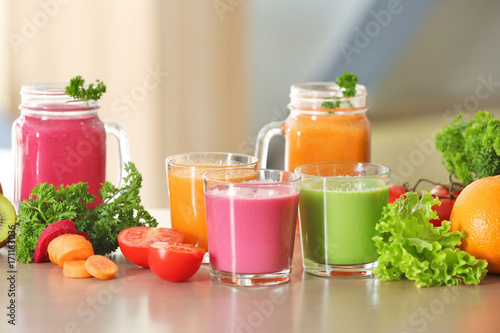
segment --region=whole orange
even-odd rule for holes
[[[451,230],[466,230],[467,236],[462,242],[461,249],[465,251],[479,259],[484,259],[488,261],[488,271],[492,273],[500,273],[500,175],[479,179],[468,185],[460,194],[456,200],[452,210],[450,219],[451,223]]]

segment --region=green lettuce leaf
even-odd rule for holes
[[[428,221],[437,218],[437,213],[432,210],[432,206],[441,204],[438,199],[433,198],[429,192],[423,191],[421,197],[417,193],[409,192],[384,208],[381,219],[376,226],[378,235],[373,238],[379,257],[379,262],[374,275],[381,280],[398,280],[403,276],[416,282],[417,287],[464,284],[478,284],[486,274],[487,261],[476,258],[458,248],[462,240],[466,235],[465,231],[449,231],[451,226],[450,221],[443,221],[441,227],[435,227]]]

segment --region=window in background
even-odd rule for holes
[[[146,207],[164,207],[168,205],[165,162],[167,156],[175,153],[197,151],[235,151],[239,143],[249,135],[247,84],[247,68],[243,65],[246,54],[246,6],[243,2],[221,17],[212,1],[156,0],[152,1],[116,0],[105,1],[90,0],[86,1],[50,1],[50,8],[45,1],[21,2],[0,0],[0,22],[3,26],[1,57],[2,73],[0,90],[0,108],[3,104],[14,118],[18,115],[19,91],[22,84],[37,82],[66,81],[79,74],[91,82],[101,78],[108,88],[100,103],[99,115],[102,120],[118,122],[128,133],[132,160],[143,175],[142,199]],[[117,158],[109,155],[107,179],[114,181]],[[13,47],[6,38],[10,32],[19,36],[22,42]],[[108,146],[108,152],[114,152],[114,147]],[[115,145],[111,138],[107,145]]]
[[[447,175],[433,141],[435,132],[463,109],[470,115],[481,109],[487,109],[498,114],[500,110],[500,42],[497,35],[500,30],[500,2],[489,0],[475,1],[430,0],[372,1],[273,1],[255,0],[250,5],[252,90],[253,130],[255,134],[265,124],[271,121],[284,120],[288,114],[289,90],[291,84],[300,82],[333,80],[345,70],[359,74],[361,83],[368,87],[367,103],[369,108],[368,116],[372,122],[372,161],[392,167],[394,181],[415,183],[418,178],[429,178],[446,183]],[[277,140],[271,145],[269,166],[279,168],[283,167],[283,140]]]

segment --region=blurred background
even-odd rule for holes
[[[101,100],[100,119],[119,123],[128,133],[132,159],[143,175],[142,199],[146,208],[168,207],[165,158],[174,153],[201,151],[223,151],[253,154],[258,131],[264,124],[287,118],[290,84],[311,81],[333,81],[345,71],[356,73],[368,91],[369,118],[372,124],[372,162],[391,167],[393,183],[414,182],[421,177],[446,182],[448,177],[433,143],[434,134],[463,110],[468,118],[478,110],[486,109],[500,117],[500,2],[492,0],[467,1],[463,0],[393,0],[387,1],[365,0],[273,0],[206,0],[88,1],[68,0],[12,1],[0,0],[0,164],[0,180],[8,197],[12,198],[11,124],[19,116],[20,88],[24,83],[66,81],[81,74],[89,83],[101,78],[109,88]],[[283,169],[283,139],[277,138],[270,149],[270,167]],[[116,142],[109,139],[108,179],[116,181]],[[145,79],[156,84],[145,86]]]

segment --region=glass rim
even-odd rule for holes
[[[39,83],[34,83],[26,84],[22,85],[20,93],[21,95],[25,94],[42,95],[58,96],[67,95],[65,91],[65,87],[70,83],[67,82],[43,82]]]
[[[368,95],[367,94],[365,86],[360,84],[356,84],[356,94],[353,96],[344,96],[343,93],[344,90],[338,86],[335,82],[305,82],[291,85],[291,89],[290,98],[318,98],[323,99],[332,98],[349,99]],[[331,89],[325,89],[313,88],[316,87],[323,87]]]
[[[212,182],[218,184],[226,184],[240,186],[250,187],[254,187],[271,186],[279,184],[283,185],[296,183],[301,181],[302,177],[298,174],[294,172],[284,170],[274,169],[264,169],[256,168],[258,169],[248,168],[239,168],[225,168],[218,170],[214,170],[207,172],[203,174],[203,178],[204,182]],[[242,170],[258,172],[260,171],[276,173],[292,175],[293,179],[281,181],[257,182],[234,182],[217,179],[209,178],[210,174],[214,174],[219,172],[238,171],[242,171]]]
[[[198,156],[207,155],[212,155],[216,156],[217,155],[231,157],[233,156],[238,157],[251,158],[252,162],[239,165],[219,165],[225,169],[230,169],[226,167],[235,168],[244,168],[249,166],[254,165],[259,162],[258,158],[252,155],[242,154],[238,153],[218,152],[191,152],[189,153],[181,153],[175,154],[168,156],[165,160],[166,164],[178,167],[199,167],[198,165],[182,163],[180,162],[175,162],[175,158],[192,155],[200,155]]]
[[[344,96],[345,88],[340,88],[338,84],[334,82],[305,82],[291,85],[289,97],[291,102],[288,105],[288,109],[293,110],[297,109],[302,110],[309,110],[322,112],[344,114],[357,112],[358,113],[365,112],[369,109],[366,106],[366,100],[367,94],[365,86],[356,83],[356,92],[354,96]],[[324,105],[324,102],[331,103],[331,105]]]
[[[294,172],[300,175],[304,178],[328,178],[332,179],[336,178],[337,179],[352,178],[354,177],[359,179],[368,178],[375,178],[383,176],[389,176],[391,172],[390,168],[379,164],[364,162],[337,161],[339,162],[323,162],[306,164],[295,168]],[[317,165],[336,165],[334,164],[341,165],[355,165],[369,167],[383,170],[381,172],[373,175],[357,176],[350,176],[346,175],[342,176],[325,176],[309,174],[300,171],[300,169]]]
[[[98,101],[94,100],[87,100],[75,99],[69,96],[65,91],[65,87],[69,85],[69,82],[43,82],[41,83],[32,83],[22,85],[20,90],[21,100],[20,109],[27,109],[32,111],[49,112],[67,112],[69,113],[87,111],[91,111],[99,109]],[[62,106],[70,106],[70,109],[62,108]]]
[[[359,108],[354,108],[350,109],[342,108],[332,109],[327,111],[325,110],[306,110],[299,106],[289,103],[287,106],[291,113],[297,112],[298,113],[310,115],[323,115],[327,114],[338,115],[351,115],[364,114],[368,112],[369,107]]]

